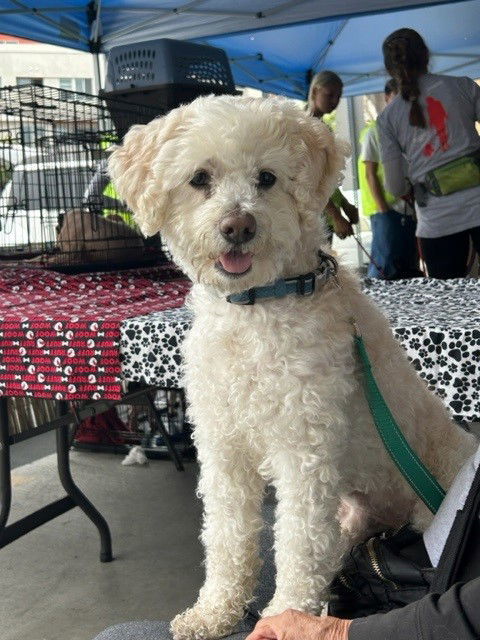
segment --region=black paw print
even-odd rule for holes
[[[446,366],[448,361],[445,355],[442,354],[441,353],[437,359],[437,363],[439,367],[443,367]]]
[[[470,375],[474,375],[476,371],[476,367],[473,363],[465,362],[461,364],[461,371],[463,374]]]
[[[472,352],[471,357],[472,360],[477,362],[480,361],[480,350],[476,350]]]
[[[468,345],[462,342],[456,341],[456,346],[448,351],[448,355],[452,358],[458,362],[467,357],[469,352]]]
[[[460,394],[464,394],[468,391],[469,387],[468,381],[462,378],[461,378],[456,377],[452,385],[456,388],[457,392],[458,393],[453,396]],[[462,399],[464,398],[459,398]]]
[[[451,381],[452,377],[448,371],[442,371],[438,373],[438,382],[441,383],[448,385]]]
[[[475,329],[472,332],[472,339],[471,343],[473,344],[480,345],[480,331]]]

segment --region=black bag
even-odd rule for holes
[[[328,607],[328,614],[336,617],[351,619],[377,613],[384,613],[417,600],[428,594],[435,570],[431,565],[423,541],[423,536],[407,525],[395,532],[380,534],[371,538],[367,542],[356,545],[345,559],[343,569],[336,577],[330,587],[331,598]]]
[[[432,568],[423,540],[423,536],[407,525],[393,533],[383,533],[355,546],[345,560],[343,568],[331,584],[331,598],[328,608],[328,614],[339,618],[352,619],[376,613],[384,613],[411,603],[430,593],[445,593],[454,583],[467,581],[480,576],[480,466],[476,473],[464,507],[458,511],[448,537],[437,568]]]

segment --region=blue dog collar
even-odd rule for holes
[[[241,305],[253,305],[258,299],[275,298],[282,298],[289,294],[295,294],[303,296],[311,295],[319,286],[323,286],[330,278],[336,276],[337,268],[337,262],[333,257],[319,250],[319,266],[315,271],[294,277],[285,279],[280,279],[270,285],[258,287],[254,287],[239,293],[228,295],[226,299],[229,303]]]

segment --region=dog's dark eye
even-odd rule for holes
[[[259,173],[258,180],[258,186],[264,188],[268,188],[274,185],[276,181],[276,176],[272,173],[268,171],[262,171]]]
[[[204,170],[198,170],[194,175],[190,181],[190,185],[197,188],[208,186],[210,182],[210,176],[208,172]]]

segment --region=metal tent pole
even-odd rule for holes
[[[94,60],[94,80],[95,86],[94,93],[99,96],[99,93],[102,88],[101,72],[100,65],[100,56],[99,52],[93,52]]]
[[[358,133],[355,112],[354,98],[350,95],[347,99],[347,109],[349,130],[352,152],[352,173],[355,205],[359,207],[358,189],[359,191],[359,181],[357,159],[359,154]],[[363,263],[361,245],[357,242],[357,257],[358,267],[361,268]],[[357,225],[357,235],[362,239],[362,234],[359,222]]]
[[[100,64],[101,28],[101,12],[102,8],[101,4],[101,0],[93,0],[89,6],[89,22],[91,29],[90,50],[94,57],[94,70],[95,94],[98,96],[102,87],[102,81]]]

